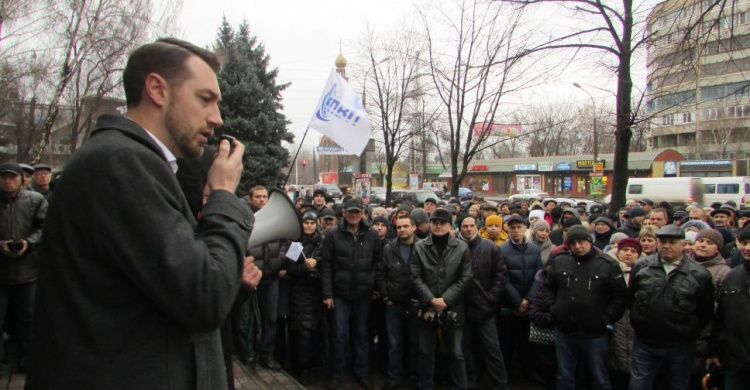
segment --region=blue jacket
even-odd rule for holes
[[[505,259],[508,278],[506,285],[506,298],[504,306],[508,306],[514,310],[519,307],[523,299],[531,301],[536,293],[537,287],[535,276],[537,272],[542,268],[543,264],[541,258],[541,250],[538,246],[524,238],[523,244],[516,244],[511,239],[500,246],[501,253]]]

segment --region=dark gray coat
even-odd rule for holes
[[[0,196],[0,241],[23,239],[29,244],[25,253],[18,257],[7,257],[0,253],[0,285],[13,285],[35,281],[38,273],[37,261],[38,255],[36,248],[41,238],[43,223],[47,212],[48,204],[44,197],[38,193],[21,189],[14,198],[10,199],[4,196]]]
[[[44,239],[40,248],[45,263],[40,269],[33,331],[30,371],[26,378],[26,389],[226,389],[227,385],[218,328],[225,320],[241,284],[241,273],[245,249],[253,219],[248,209],[242,207],[234,195],[226,191],[213,191],[203,209],[200,224],[196,223],[183,193],[161,150],[142,128],[124,117],[105,115],[100,118],[91,138],[71,157],[55,189],[44,229]]]

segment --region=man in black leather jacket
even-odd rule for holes
[[[714,309],[714,289],[711,273],[683,254],[685,232],[673,225],[667,225],[657,230],[658,252],[636,263],[631,272],[630,280],[631,322],[635,332],[630,389],[652,389],[658,369],[662,366],[671,389],[687,389],[694,361],[696,340],[703,328],[710,322]]]
[[[467,389],[467,381],[464,358],[461,346],[464,317],[464,293],[472,277],[470,252],[467,244],[457,239],[449,233],[452,219],[450,212],[444,209],[436,209],[430,217],[431,236],[415,244],[410,265],[415,297],[424,305],[427,317],[438,317],[436,321],[420,321],[419,326],[419,389],[433,389],[434,357],[438,326],[442,326],[443,338],[449,359],[451,381],[454,389]]]

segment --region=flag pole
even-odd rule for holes
[[[302,147],[307,134],[310,128],[309,125],[303,135],[303,137],[300,142],[300,144],[296,152],[289,169],[288,174],[287,174],[284,182],[281,187],[281,189],[285,187],[288,181],[291,174],[292,170],[295,166],[297,158]]]

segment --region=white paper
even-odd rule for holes
[[[286,253],[286,257],[291,260],[297,262],[300,256],[303,252],[303,246],[301,243],[297,242],[292,242],[292,243]]]

